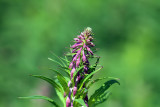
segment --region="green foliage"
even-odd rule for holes
[[[96,102],[96,106],[99,102],[100,103],[104,102],[107,98],[106,95],[107,94],[107,97],[108,95],[107,93],[109,93],[107,92],[106,94],[106,92],[109,87],[114,84],[117,83],[120,85],[120,83],[116,80],[110,80],[106,82],[105,82],[100,88],[95,91],[93,95],[92,94],[89,100],[89,105],[91,105],[91,106],[95,104]]]
[[[18,98],[25,99],[42,99],[48,101],[54,105],[56,107],[60,107],[54,100],[45,96],[29,96],[27,97],[20,97]]]
[[[78,99],[73,100],[78,103],[82,106],[87,107],[83,100],[83,99],[80,98]]]

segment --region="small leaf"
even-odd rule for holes
[[[62,89],[61,88],[56,82],[51,79],[50,78],[39,75],[31,75],[31,76],[42,79],[48,82],[49,83],[55,88],[59,91],[63,93]]]
[[[74,101],[85,107],[87,107],[84,101],[82,100],[84,99],[78,98],[80,99],[75,99]]]
[[[45,96],[29,96],[27,97],[20,97],[18,98],[25,99],[41,99],[49,101],[51,103],[57,107],[60,107],[54,100]]]

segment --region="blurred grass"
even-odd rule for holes
[[[88,26],[92,28],[95,34],[95,43],[99,49],[97,55],[101,56],[101,63],[104,67],[102,71],[98,73],[96,77],[111,76],[120,78],[121,86],[114,86],[111,90],[113,93],[107,102],[104,103],[98,106],[100,107],[159,107],[160,105],[159,98],[160,100],[160,84],[159,86],[160,78],[159,79],[160,71],[160,52],[159,48],[160,44],[160,29],[160,1],[156,0],[100,0],[96,1],[86,0],[75,0],[77,1],[69,0],[23,0],[0,0],[0,107],[34,107],[38,105],[41,107],[52,107],[49,103],[38,100],[39,101],[20,100],[16,97],[22,96],[37,95],[35,94],[46,95],[50,95],[58,101],[53,88],[46,83],[28,76],[30,74],[40,74],[55,77],[52,73],[48,71],[48,67],[56,67],[53,63],[47,60],[48,57],[52,56],[49,51],[52,51],[62,57],[71,43],[72,44],[71,40]],[[96,90],[102,83],[100,81],[97,85],[92,87]],[[94,90],[90,90],[91,94]]]

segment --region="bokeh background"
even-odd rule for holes
[[[92,28],[95,35],[95,43],[98,49],[97,55],[101,56],[100,64],[104,66],[101,72],[97,73],[96,78],[107,76],[120,78],[121,86],[115,85],[111,88],[112,94],[107,102],[105,102],[96,107],[160,107],[160,38],[160,0],[0,0],[0,107],[53,107],[50,103],[40,100],[24,100],[18,99],[19,96],[42,95],[53,97],[58,102],[57,96],[53,88],[47,83],[38,79],[28,76],[31,74],[38,74],[53,77],[56,75],[47,69],[50,67],[56,67],[54,63],[50,62],[47,58],[49,57],[53,58],[53,55],[49,52],[52,51],[59,56],[63,57],[64,53],[68,51],[68,47],[72,44],[73,37],[75,37],[88,26]],[[93,89],[97,89],[104,81],[102,81],[93,86],[90,92],[93,92]]]

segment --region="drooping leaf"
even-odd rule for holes
[[[92,94],[89,100],[89,103],[90,105],[94,103],[98,97],[99,97],[112,85],[116,83],[121,84],[116,80],[110,80],[106,82],[101,86],[101,87],[94,92],[94,94]]]
[[[45,96],[29,96],[27,97],[20,97],[18,98],[25,99],[41,99],[46,100],[53,104],[54,105],[56,106],[54,107],[60,107],[54,100]]]
[[[55,88],[59,91],[63,93],[62,88],[53,80],[47,77],[39,75],[31,75],[31,76],[42,79],[49,83]]]
[[[87,107],[83,99],[79,98],[80,99],[75,99],[74,101],[85,107]]]
[[[79,90],[82,88],[84,83],[92,76],[94,75],[92,74],[94,74],[100,70],[101,68],[102,70],[102,67],[94,71],[85,77],[83,81],[80,86]]]

